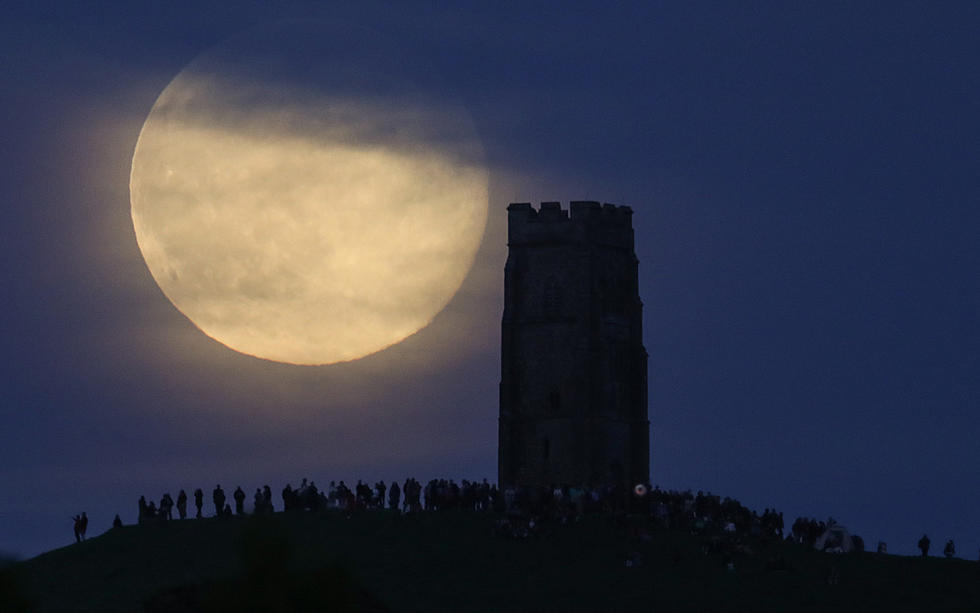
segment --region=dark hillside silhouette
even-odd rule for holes
[[[0,611],[7,613],[20,613],[33,610],[36,606],[34,602],[27,597],[13,568],[14,560],[5,557],[0,554]]]
[[[293,557],[292,546],[281,526],[269,521],[253,520],[243,528],[238,541],[237,553],[240,570],[237,575],[229,579],[198,583],[190,583],[162,590],[146,600],[143,606],[144,613],[171,613],[175,611],[227,613],[279,611],[315,613],[325,611],[341,613],[356,612],[385,613],[390,610],[357,585],[350,573],[342,566],[331,564],[313,570],[291,571],[289,565]]]
[[[512,510],[481,509],[447,480],[432,480],[419,489],[431,492],[427,512],[417,502],[395,509],[359,504],[353,491],[344,504],[261,514],[151,522],[119,528],[14,565],[5,598],[34,599],[38,611],[111,612],[116,611],[332,610],[383,611],[631,611],[635,610],[712,611],[952,611],[977,610],[980,602],[977,562],[937,557],[924,559],[859,552],[829,554],[779,536],[778,511],[755,513],[734,500],[704,493],[649,491],[650,512],[619,509],[582,498],[583,508],[566,515],[554,499],[541,506],[541,494],[515,493]],[[413,492],[418,482],[411,478],[405,482]]]

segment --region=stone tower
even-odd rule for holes
[[[537,211],[528,202],[508,205],[509,251],[505,269],[505,303],[502,324],[502,370],[500,388],[498,480],[502,487],[559,483],[629,486],[649,482],[649,424],[647,410],[647,354],[642,343],[642,303],[638,294],[638,261],[635,255],[631,208],[593,202],[571,202],[568,212],[557,202],[544,202]]]

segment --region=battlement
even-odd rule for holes
[[[539,209],[535,209],[531,203],[511,203],[508,207],[509,245],[534,244],[562,244],[587,242],[633,249],[632,211],[630,207],[592,201],[570,201],[568,210],[562,209],[560,201],[541,202]]]

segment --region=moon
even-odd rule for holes
[[[469,272],[486,227],[489,179],[481,144],[469,114],[434,77],[434,71],[410,52],[366,30],[287,23],[245,32],[196,57],[162,91],[145,120],[135,148],[130,179],[131,212],[138,246],[154,280],[171,303],[204,333],[235,351],[270,360],[308,366],[356,360],[399,342],[428,325],[453,297]]]

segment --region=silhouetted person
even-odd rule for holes
[[[221,516],[225,506],[225,502],[226,498],[224,493],[219,483],[213,491],[213,502],[215,506],[215,516]]]
[[[950,538],[945,545],[944,550],[944,556],[947,558],[952,558],[955,554],[955,550],[954,541]],[[84,539],[84,532],[83,537]]]
[[[81,542],[81,516],[77,515],[73,517],[73,533],[77,543]]]
[[[85,512],[82,512],[80,520],[80,529],[81,539],[85,541],[88,522],[87,516]],[[947,546],[951,546],[952,542],[951,540]]]
[[[147,503],[144,496],[140,496],[138,503],[139,504],[138,523],[141,524],[147,517]]]
[[[348,512],[354,510],[355,502],[355,497],[342,479],[337,486],[337,493],[338,507]]]
[[[265,508],[264,499],[261,488],[257,488],[254,495],[254,499],[253,503],[254,507],[253,514],[258,515],[265,513]]]
[[[272,493],[271,489],[268,485],[264,485],[262,490],[265,506],[265,510],[269,513],[273,513],[274,509],[272,501]]]
[[[203,492],[201,488],[197,488],[194,492],[194,496],[196,509],[196,518],[202,518],[203,498]]]
[[[371,498],[372,497],[371,488],[360,480],[359,479],[355,487],[356,503],[356,509],[363,509],[368,506]]]
[[[398,511],[399,507],[399,503],[401,494],[400,488],[397,481],[393,481],[390,488],[388,492],[388,498],[389,508]]]
[[[181,520],[186,519],[187,509],[187,496],[185,491],[181,489],[178,495],[177,502],[177,507],[179,516]]]
[[[384,481],[380,481],[375,484],[376,498],[376,504],[377,508],[382,509],[385,507],[385,500],[386,486]]]
[[[927,557],[930,545],[930,541],[927,535],[924,534],[918,542],[918,547],[921,551],[922,557]]]
[[[239,485],[234,492],[233,496],[235,503],[235,512],[238,516],[244,514],[244,503],[246,495]]]
[[[310,481],[308,485],[304,489],[304,507],[312,511],[317,511],[319,506],[319,494],[314,482]]]
[[[112,523],[112,527],[115,528],[120,528],[123,526],[123,522],[118,514],[116,514]]]
[[[160,502],[160,517],[164,520],[172,520],[172,510],[174,503],[172,498],[169,493],[165,493]]]

